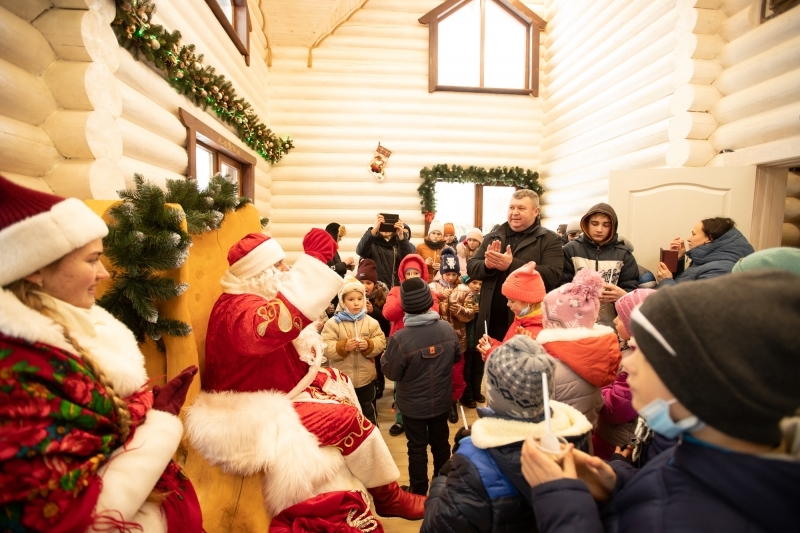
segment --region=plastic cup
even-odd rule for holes
[[[534,436],[534,442],[537,448],[544,454],[556,462],[560,462],[563,458],[566,452],[566,448],[568,444],[567,440],[564,438],[559,436],[555,436],[559,443],[560,450],[554,450],[546,449],[542,444],[542,436]]]

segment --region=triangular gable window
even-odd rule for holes
[[[448,0],[419,19],[420,23],[429,25],[429,92],[441,90],[504,93],[511,94],[531,94],[538,97],[539,33],[547,23],[518,0]]]

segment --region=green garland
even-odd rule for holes
[[[157,302],[169,300],[182,294],[188,286],[161,275],[161,271],[179,268],[188,259],[188,249],[192,242],[191,235],[219,228],[225,213],[239,208],[251,202],[249,198],[238,198],[238,185],[219,175],[214,176],[205,190],[199,191],[196,180],[167,180],[167,195],[157,186],[146,182],[140,174],[134,176],[135,188],[118,191],[119,196],[125,201],[108,211],[115,223],[109,224],[109,233],[103,240],[104,252],[114,268],[110,286],[98,303],[126,325],[140,343],[149,338],[155,341],[158,348],[165,351],[162,335],[185,336],[191,332],[191,326],[181,321],[160,316],[156,307]],[[169,203],[180,204],[184,212],[164,205]],[[185,215],[187,223],[188,233],[180,228]]]
[[[437,181],[492,185],[515,186],[532,190],[540,195],[544,192],[538,181],[539,176],[538,172],[518,167],[495,167],[488,170],[482,167],[471,166],[466,169],[459,165],[448,166],[447,164],[439,164],[430,168],[426,167],[419,172],[423,182],[417,189],[421,199],[421,212],[432,219],[436,211],[435,188]]]
[[[116,16],[112,25],[121,46],[128,49],[138,61],[140,54],[165,74],[170,85],[193,102],[197,106],[205,109],[210,106],[221,120],[235,128],[240,139],[268,162],[276,163],[295,146],[289,136],[284,140],[274,134],[256,115],[248,102],[238,97],[230,82],[222,75],[216,74],[213,67],[202,65],[203,55],[194,55],[194,44],[180,45],[181,36],[178,31],[169,32],[159,25],[150,24],[157,7],[151,0],[116,0]]]

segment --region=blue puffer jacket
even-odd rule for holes
[[[523,441],[528,435],[543,431],[544,423],[529,423],[491,417],[478,420],[472,427],[472,436],[460,440],[458,450],[451,459],[449,473],[434,478],[425,506],[425,513],[421,533],[488,533],[530,533],[536,530],[529,486],[522,475],[520,457]],[[573,442],[578,449],[588,450],[591,425],[579,411],[567,405],[552,400],[554,432]]]
[[[659,283],[658,287],[674,285],[679,282],[711,278],[730,273],[737,261],[742,258],[753,253],[754,249],[741,232],[737,228],[732,228],[718,239],[687,251],[686,255],[692,260],[691,265],[682,272],[680,271],[684,264],[683,260],[678,262],[679,274],[674,279],[666,278]]]
[[[617,473],[617,485],[610,501],[598,509],[585,484],[579,480],[564,479],[546,483],[532,489],[533,505],[539,532],[544,533],[598,533],[603,532],[626,533],[786,533],[800,531],[800,419],[795,418],[784,421],[788,452],[761,456],[737,453],[711,446],[690,437],[684,437],[681,443],[657,456],[638,472],[628,465],[620,462],[610,463]]]

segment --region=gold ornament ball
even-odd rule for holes
[[[159,41],[156,39],[152,39],[150,42],[150,47],[154,50],[159,50],[161,46]]]

